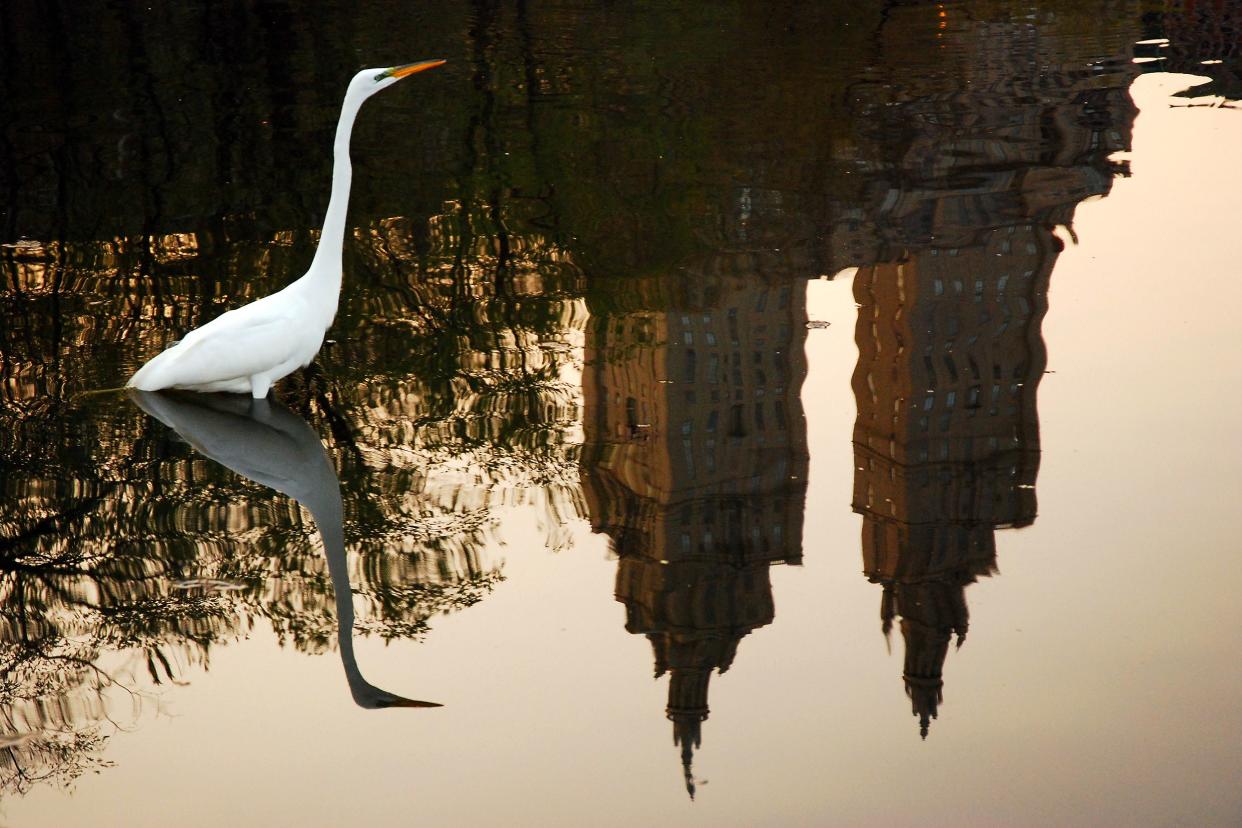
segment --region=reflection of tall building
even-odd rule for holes
[[[1040,459],[1036,391],[1046,361],[1039,327],[1046,308],[1047,285],[1059,242],[1047,231],[1028,224],[995,231],[978,247],[925,250],[904,262],[861,268],[855,279],[855,296],[860,309],[855,338],[861,355],[852,381],[859,411],[854,433],[855,461],[854,509],[863,515],[863,554],[866,576],[884,587],[882,614],[886,634],[895,616],[900,616],[906,651],[904,679],[924,736],[941,698],[941,672],[951,638],[964,639],[968,619],[963,587],[995,570],[995,528],[1030,524],[1036,515],[1034,485]]]
[[[667,714],[674,724],[674,741],[680,745],[688,792],[695,793],[690,763],[708,713],[708,688],[711,672],[728,670],[742,637],[774,620],[774,606],[767,568],[774,563],[800,564],[802,523],[808,460],[799,392],[805,372],[803,345],[806,317],[804,284],[770,284],[733,277],[705,278],[672,300],[639,302],[649,307],[673,303],[675,310],[638,309],[593,316],[588,337],[585,409],[584,487],[594,531],[608,533],[620,558],[615,595],[627,608],[627,631],[646,635],[653,644],[657,675],[670,674]]]
[[[905,647],[904,683],[924,737],[942,699],[943,669],[951,642],[963,643],[969,622],[964,587],[996,570],[995,529],[1029,524],[1035,519],[1039,440],[1036,392],[1046,362],[1041,327],[1052,268],[1061,245],[1051,228],[1070,224],[1078,201],[1107,193],[1117,168],[1108,155],[1128,148],[1134,108],[1126,90],[1135,72],[1126,57],[1074,52],[1078,42],[1051,24],[1037,27],[956,17],[921,7],[899,8],[885,25],[880,42],[902,53],[944,52],[937,71],[915,74],[892,61],[889,76],[858,88],[864,144],[879,154],[862,162],[869,180],[867,202],[835,228],[836,247],[862,266],[855,278],[859,359],[852,383],[856,399],[854,509],[863,516],[862,544],[865,574],[883,588],[881,615],[886,635],[897,618]]]

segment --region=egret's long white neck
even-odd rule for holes
[[[316,253],[309,270],[303,279],[314,283],[315,287],[336,298],[341,285],[343,242],[352,176],[349,145],[355,118],[367,96],[351,90],[346,96],[339,119],[334,142],[334,163],[330,198]]]

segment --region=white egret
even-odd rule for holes
[[[353,649],[354,610],[343,531],[343,508],[337,474],[317,434],[306,422],[288,410],[267,401],[221,395],[199,396],[188,399],[160,393],[130,392],[133,399],[143,410],[176,431],[197,451],[242,476],[295,499],[311,513],[321,537],[334,591],[338,625],[338,645],[350,692],[356,704],[367,709],[398,707],[440,707],[437,703],[404,698],[370,684],[360,672]]]
[[[428,60],[396,67],[367,69],[355,75],[348,86],[335,135],[331,194],[316,253],[306,274],[278,292],[228,312],[185,335],[181,340],[146,363],[127,383],[127,387],[148,391],[178,389],[207,392],[250,393],[255,399],[266,397],[272,384],[313,360],[337,311],[342,275],[342,249],[351,180],[349,145],[354,120],[365,99],[405,77],[442,65],[445,60]]]

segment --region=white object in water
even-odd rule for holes
[[[179,342],[147,362],[127,383],[127,387],[145,391],[180,389],[204,392],[250,393],[255,399],[266,397],[272,384],[313,360],[337,311],[342,275],[342,249],[351,178],[349,143],[356,114],[367,98],[405,77],[444,64],[444,60],[429,60],[397,67],[369,69],[355,74],[347,90],[336,130],[331,195],[316,254],[306,274],[282,290],[224,314],[185,335]]]

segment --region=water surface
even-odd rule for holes
[[[118,3],[87,11],[18,3],[0,11],[4,127],[0,209],[0,631],[0,787],[9,824],[625,824],[1236,824],[1239,729],[1231,504],[1237,496],[1234,233],[1239,99],[1236,6],[981,2],[792,11],[781,4],[651,4],[634,10],[572,3],[389,8],[181,5],[174,12]],[[358,121],[343,308],[313,369],[285,380],[272,400],[99,395],[188,328],[296,278],[309,261],[331,178],[328,148],[344,81],[356,68],[434,56],[451,62],[369,102]]]

